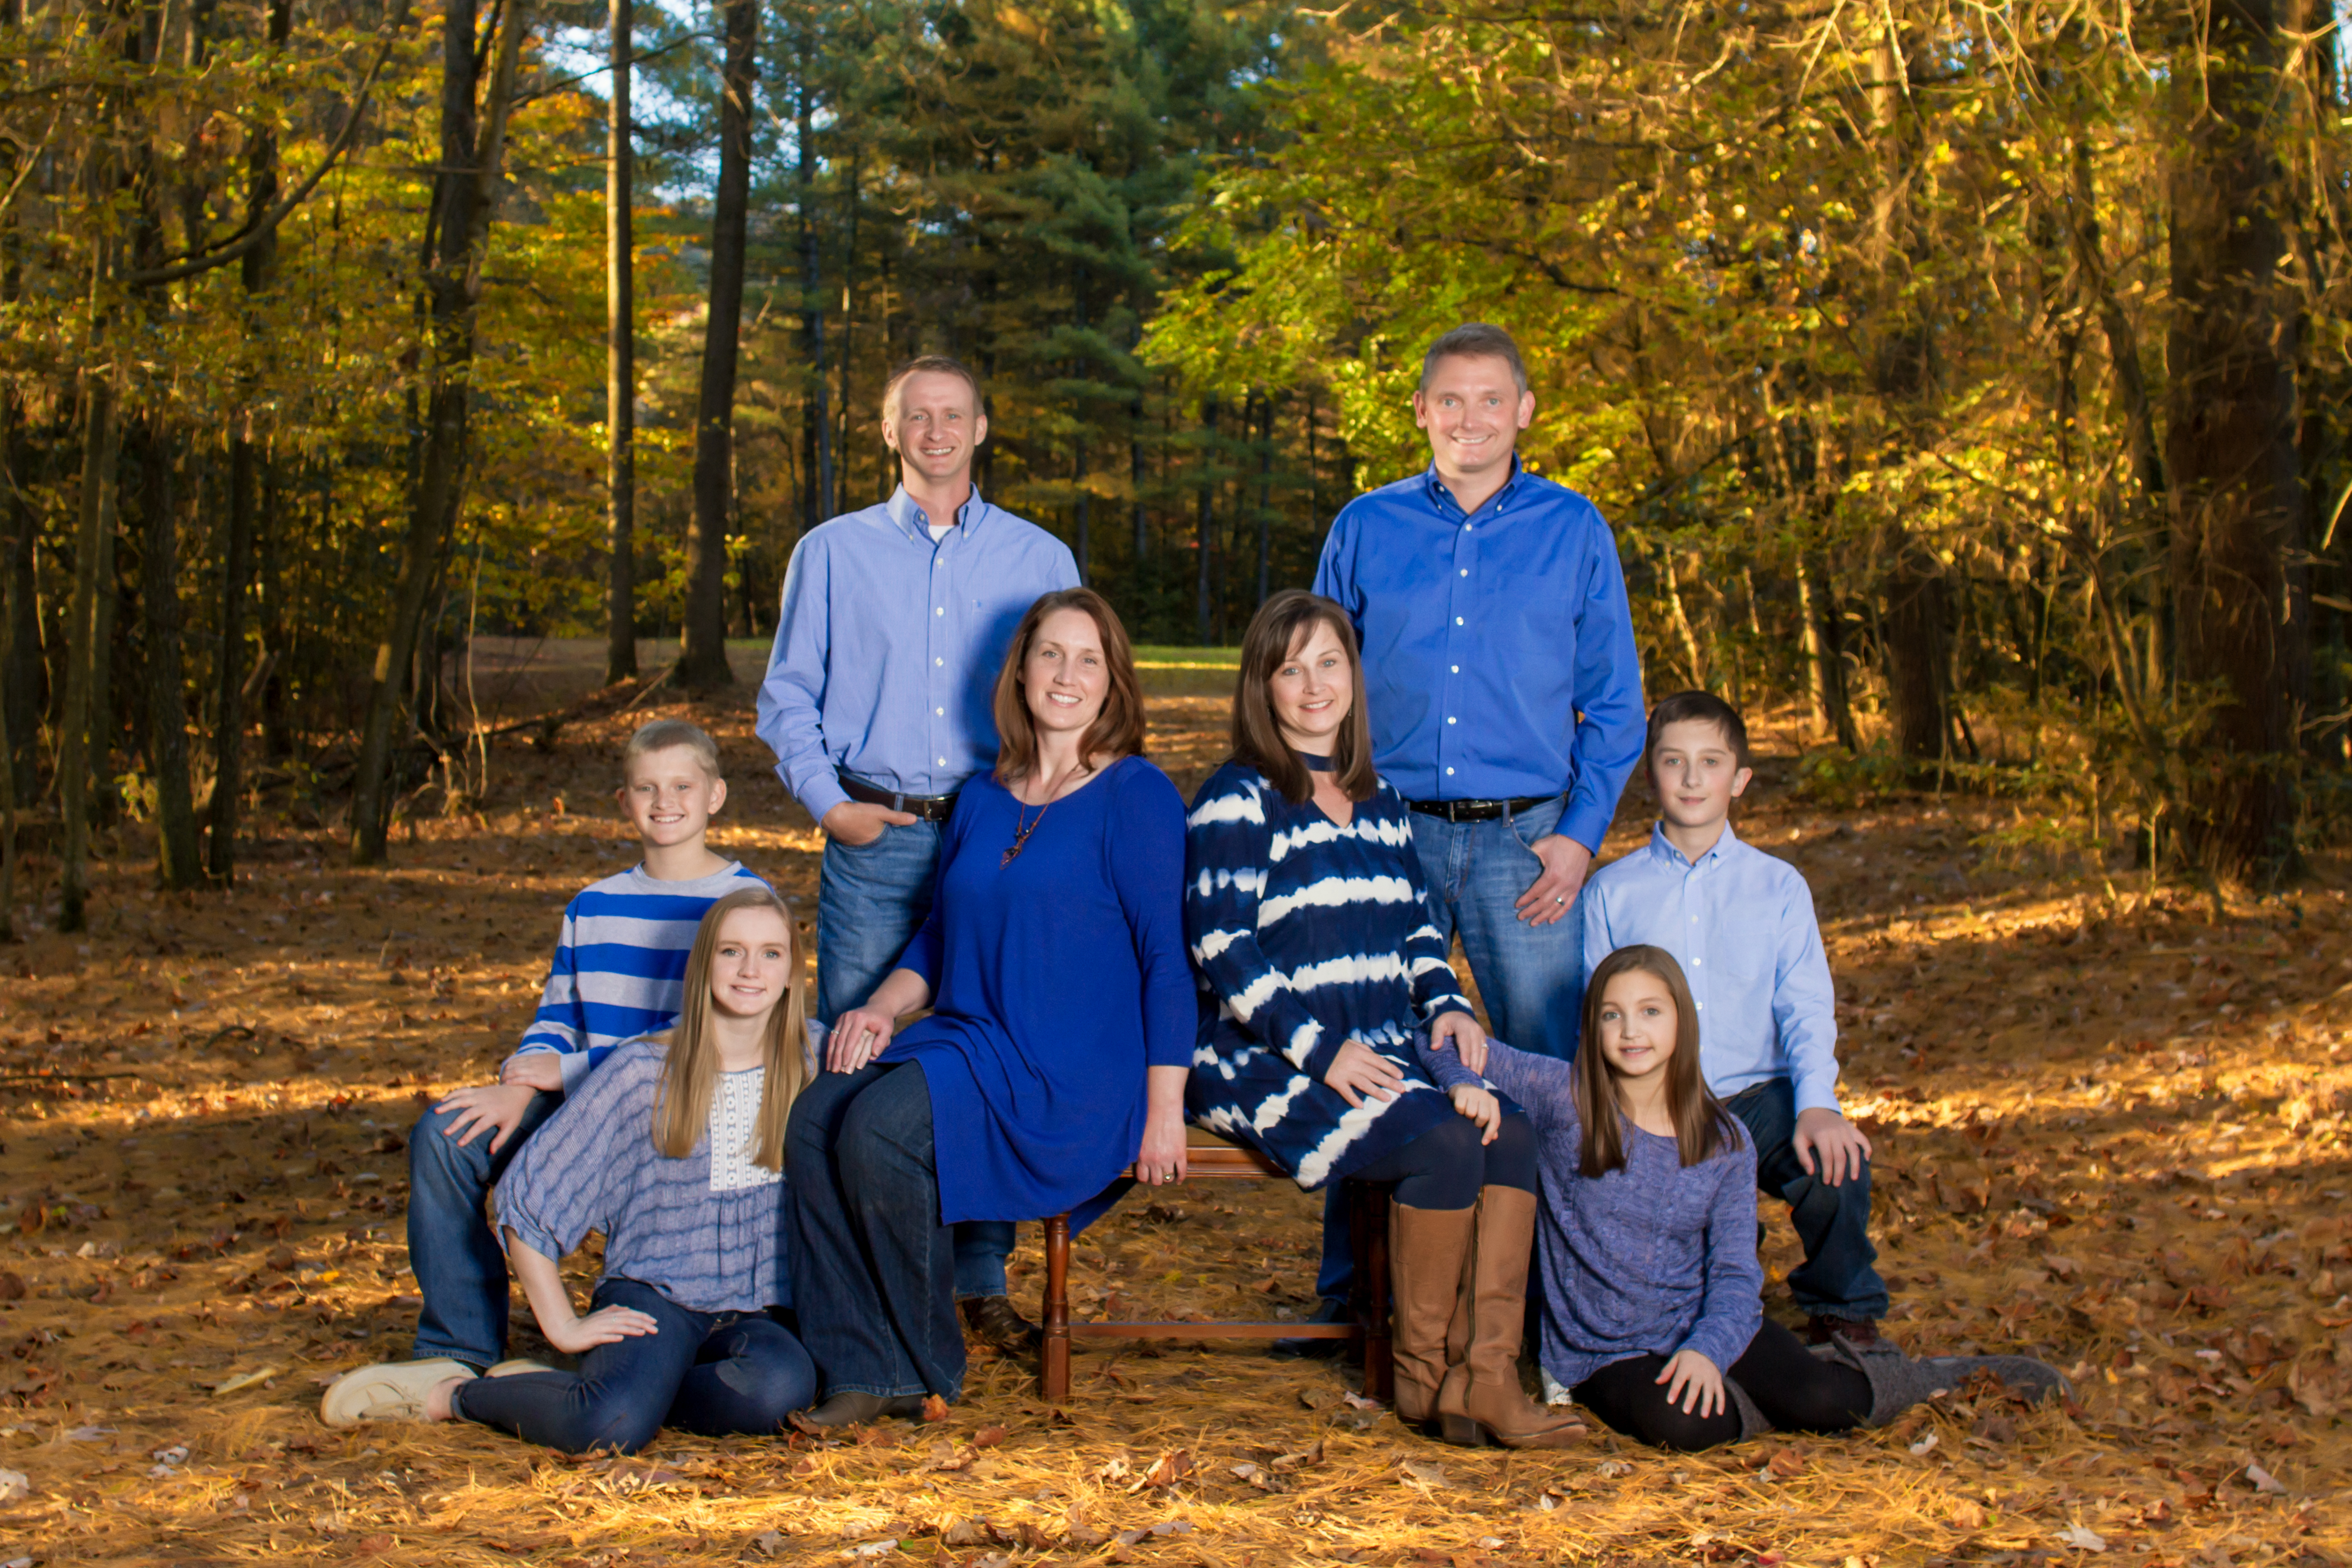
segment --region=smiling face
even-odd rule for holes
[[[706,832],[711,816],[723,805],[727,795],[724,781],[710,774],[699,756],[687,747],[668,747],[642,753],[628,761],[625,784],[616,795],[647,848],[666,848],[685,843]]]
[[[740,1018],[762,1016],[783,998],[792,977],[791,934],[782,916],[772,908],[754,906],[730,911],[721,921],[715,943],[710,972],[711,1002],[721,1015]]]
[[[1038,623],[1021,667],[1021,680],[1024,700],[1038,732],[1082,732],[1093,724],[1102,710],[1109,681],[1102,636],[1093,616],[1081,609],[1067,607],[1054,611]]]
[[[1532,392],[1520,392],[1509,363],[1496,355],[1448,355],[1435,363],[1423,388],[1412,398],[1416,423],[1428,433],[1433,459],[1442,478],[1478,479],[1492,477],[1510,460],[1517,433],[1529,427],[1536,406]]]
[[[1671,826],[1701,833],[1726,820],[1730,802],[1743,794],[1752,776],[1751,771],[1739,765],[1736,750],[1720,725],[1704,719],[1678,721],[1663,726],[1651,751],[1648,774],[1662,814]]]
[[[1679,1024],[1678,1009],[1667,984],[1660,977],[1637,969],[1628,969],[1609,979],[1597,1012],[1600,1042],[1607,1065],[1621,1085],[1651,1081],[1664,1073],[1675,1054]]]
[[[976,448],[986,437],[988,426],[971,384],[959,375],[940,371],[919,371],[908,375],[898,387],[883,422],[884,439],[909,470],[934,483],[945,485],[969,479]]]
[[[1327,757],[1332,756],[1337,737],[1352,707],[1353,671],[1348,648],[1328,620],[1318,618],[1308,623],[1268,680],[1269,700],[1283,740],[1293,751]]]

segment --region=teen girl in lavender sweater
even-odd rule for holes
[[[436,1383],[404,1408],[413,1418],[474,1420],[568,1452],[638,1450],[666,1426],[709,1436],[773,1433],[814,1398],[816,1376],[805,1349],[771,1310],[789,1306],[784,1134],[791,1105],[810,1074],[810,1044],[801,995],[801,955],[788,910],[766,887],[726,894],[703,915],[687,966],[683,1008],[674,1029],[623,1043],[522,1149],[493,1191],[493,1209],[512,1268],[551,1345],[581,1357],[575,1373],[519,1360]],[[593,1229],[605,1236],[604,1267],[588,1313],[578,1313],[557,1266]],[[397,1377],[397,1365],[348,1373],[349,1378]]]
[[[1832,1356],[1816,1358],[1790,1331],[1763,1317],[1756,1243],[1756,1156],[1740,1126],[1706,1089],[1700,1073],[1697,1015],[1679,964],[1660,947],[1619,948],[1597,966],[1587,991],[1581,1050],[1571,1063],[1467,1041],[1469,1063],[1447,1047],[1423,1053],[1439,1085],[1486,1081],[1526,1109],[1538,1139],[1544,1201],[1537,1245],[1544,1283],[1538,1354],[1544,1367],[1611,1428],[1662,1447],[1692,1451],[1773,1428],[1825,1432],[1875,1426],[1985,1367],[2032,1397],[2066,1387],[2056,1370],[2023,1356],[1909,1358],[1884,1341],[1861,1348],[1839,1340]]]

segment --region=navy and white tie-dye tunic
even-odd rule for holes
[[[1217,1005],[1202,1020],[1188,1088],[1188,1110],[1195,1123],[1258,1148],[1311,1190],[1395,1151],[1456,1113],[1417,1061],[1412,1037],[1444,1012],[1470,1012],[1429,915],[1405,802],[1384,780],[1342,827],[1312,802],[1294,805],[1253,766],[1230,760],[1202,785],[1188,814],[1185,927],[1192,955]],[[1348,1038],[1358,1039],[1403,1071],[1404,1090],[1386,1103],[1369,1096],[1353,1108],[1322,1078]]]

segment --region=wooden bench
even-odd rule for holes
[[[1350,1301],[1355,1321],[1326,1324],[1291,1321],[1132,1321],[1072,1322],[1068,1307],[1069,1229],[1066,1214],[1044,1220],[1046,1275],[1041,1381],[1044,1396],[1051,1402],[1068,1399],[1073,1338],[1143,1340],[1324,1338],[1345,1339],[1362,1359],[1366,1394],[1385,1401],[1392,1396],[1392,1358],[1389,1326],[1388,1188],[1350,1182],[1345,1185],[1355,1272]],[[1291,1180],[1287,1173],[1249,1147],[1196,1128],[1188,1130],[1187,1182],[1230,1180]],[[1163,1194],[1171,1189],[1156,1186],[1146,1191]]]

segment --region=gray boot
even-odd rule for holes
[[[1832,1337],[1838,1358],[1863,1373],[1871,1386],[1872,1406],[1861,1424],[1868,1427],[1885,1426],[1905,1411],[1934,1396],[1959,1388],[1979,1368],[1991,1371],[2012,1391],[2037,1404],[2053,1393],[2072,1397],[2071,1384],[2057,1369],[2034,1358],[2009,1355],[1911,1358],[1884,1341],[1867,1350],[1856,1348],[1841,1335]]]

